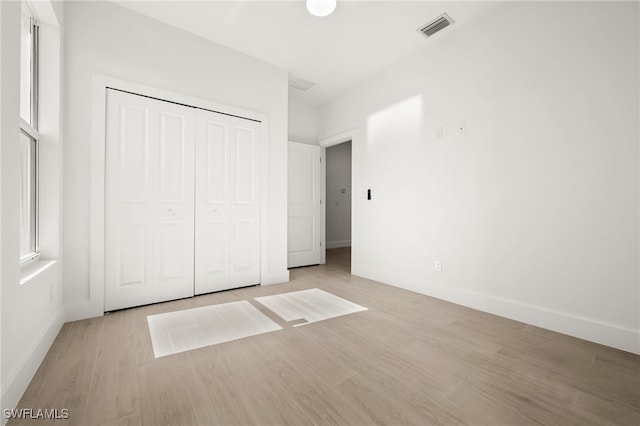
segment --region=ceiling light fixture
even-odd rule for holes
[[[336,6],[336,0],[306,0],[306,5],[307,9],[312,15],[320,17],[328,16],[335,10]]]

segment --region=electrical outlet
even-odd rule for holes
[[[442,261],[438,260],[437,260],[435,261],[434,262],[434,271],[437,272],[442,272]]]

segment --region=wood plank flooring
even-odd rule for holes
[[[334,249],[327,252],[328,265],[291,270],[291,283],[242,289],[116,312],[103,317],[65,324],[20,402],[19,408],[68,408],[71,418],[53,423],[94,426],[137,425],[476,425],[640,425],[640,357],[624,352],[434,299],[354,276],[349,274],[349,249]],[[146,315],[246,299],[284,328],[278,331],[155,359],[146,323]],[[294,328],[252,299],[256,297],[316,287],[368,308],[362,312]],[[41,420],[11,420],[10,425],[49,424]]]

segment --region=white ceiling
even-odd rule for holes
[[[336,10],[331,16],[320,18],[311,16],[306,10],[304,0],[293,0],[273,2],[263,1],[129,1],[115,0],[122,6],[202,37],[257,58],[289,71],[290,77],[301,78],[315,82],[315,86],[305,92],[290,88],[292,95],[315,104],[323,103],[418,49],[428,49],[429,45],[495,6],[499,2],[469,1],[339,1]],[[456,23],[428,39],[421,34],[416,29],[444,12],[448,13]]]

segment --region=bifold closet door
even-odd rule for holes
[[[105,255],[105,311],[191,296],[194,294],[194,210],[195,110],[190,108],[109,89],[107,93],[106,144]]]
[[[196,197],[195,250],[195,293],[199,294],[251,285],[260,284],[260,123],[254,121],[206,111],[198,110],[196,114]]]

